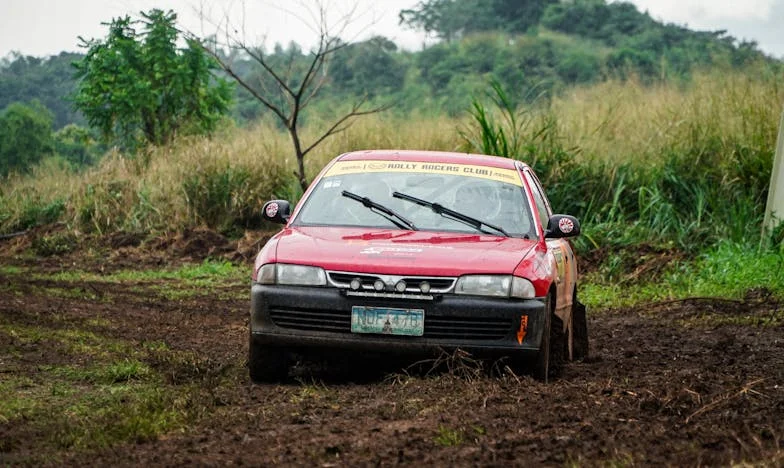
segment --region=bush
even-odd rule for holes
[[[26,230],[35,226],[48,224],[57,221],[65,211],[65,202],[61,197],[51,201],[44,200],[37,194],[16,194],[10,197],[0,197],[0,233],[11,233]]]
[[[53,150],[52,129],[53,116],[50,111],[37,101],[33,101],[29,104],[12,103],[0,113],[0,177],[13,171],[26,172],[45,155],[51,154]]]
[[[183,189],[189,213],[195,224],[201,224],[223,231],[229,230],[233,227],[251,228],[260,226],[261,220],[261,209],[269,193],[264,193],[264,187],[258,180],[254,180],[252,171],[247,167],[234,167],[227,165],[220,167],[210,167],[189,176],[183,181]]]

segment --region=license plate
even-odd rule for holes
[[[424,309],[416,309],[386,308],[380,307],[352,306],[351,329],[352,333],[365,333],[398,335],[417,336],[422,336],[424,331]]]

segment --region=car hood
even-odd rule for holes
[[[417,231],[323,227],[295,227],[285,229],[277,237],[276,262],[319,266],[328,270],[385,274],[455,276],[469,273],[492,274],[511,274],[537,243],[533,240],[470,234]]]

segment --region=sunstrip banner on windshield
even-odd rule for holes
[[[473,165],[437,163],[400,161],[338,161],[331,167],[323,177],[329,177],[349,174],[378,172],[448,174],[465,176],[492,180],[522,186],[520,177],[516,170]]]

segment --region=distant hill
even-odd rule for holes
[[[571,86],[591,83],[613,77],[625,78],[633,75],[645,83],[663,80],[688,81],[693,70],[708,68],[742,69],[759,63],[772,67],[781,67],[781,62],[763,54],[754,42],[739,41],[723,31],[699,32],[678,25],[661,23],[629,3],[600,0],[424,0],[414,9],[400,11],[402,26],[428,32],[442,40],[418,52],[401,51],[390,39],[378,37],[343,48],[329,68],[329,84],[314,111],[327,112],[350,97],[364,95],[375,101],[394,102],[398,113],[416,110],[433,113],[458,114],[468,107],[471,97],[486,90],[491,80],[498,81],[516,102],[549,96]],[[71,107],[67,99],[76,84],[71,63],[83,55],[63,52],[59,55],[46,58],[12,55],[0,60],[0,111],[14,101],[39,100],[53,112],[55,128],[84,120]],[[270,53],[271,63],[296,65],[307,60],[307,52],[293,44],[287,47],[277,45]],[[238,87],[234,115],[240,120],[252,120],[263,114],[259,104]],[[235,60],[243,74],[253,74],[256,64],[240,55]]]

